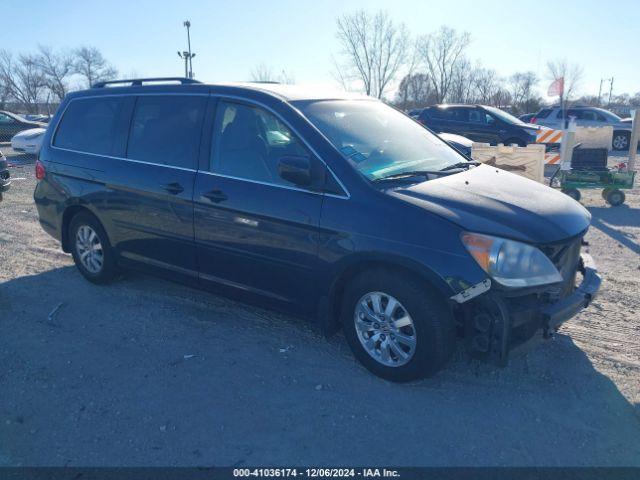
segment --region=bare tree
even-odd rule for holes
[[[443,26],[435,33],[421,37],[418,43],[419,55],[426,68],[432,82],[439,104],[447,98],[457,67],[462,60],[464,51],[470,42],[470,36],[468,32],[459,33],[449,27]]]
[[[31,55],[19,55],[16,61],[10,53],[1,49],[0,54],[0,78],[6,92],[5,95],[15,101],[21,104],[24,109],[29,113],[37,113],[38,107],[38,103],[46,86],[45,80],[37,64],[35,56]]]
[[[537,75],[533,72],[530,71],[526,72],[515,72],[509,79],[509,90],[511,94],[512,110],[516,113],[520,114],[536,110],[540,103],[540,99],[535,92],[536,87],[539,82]]]
[[[556,59],[547,63],[547,69],[550,80],[555,80],[562,77],[564,78],[564,93],[561,97],[561,101],[568,102],[574,98],[580,86],[584,72],[582,67],[577,64],[571,64],[565,59]]]
[[[294,76],[283,69],[279,75],[275,73],[273,68],[263,63],[251,70],[251,80],[255,82],[270,82],[286,84],[291,84],[295,83]]]
[[[435,95],[430,81],[427,75],[423,73],[416,73],[414,74],[407,74],[401,81],[396,96],[395,105],[399,108],[405,110],[427,106],[436,102]]]
[[[273,69],[266,64],[262,63],[254,68],[251,72],[251,77],[252,81],[257,82],[273,82],[277,81]]]
[[[66,52],[56,53],[49,47],[39,46],[39,52],[35,57],[36,64],[43,76],[47,88],[56,99],[61,102],[69,90],[68,80],[74,73],[74,60],[72,55]]]
[[[447,95],[447,101],[454,103],[473,103],[475,100],[475,87],[476,79],[480,66],[473,67],[468,59],[462,57],[453,69],[451,83]]]
[[[350,80],[354,79],[360,82],[366,94],[382,98],[389,85],[393,82],[403,67],[408,64],[410,45],[409,34],[404,24],[396,24],[386,12],[380,11],[374,15],[362,10],[354,13],[344,15],[337,19],[337,36],[342,48],[343,63],[336,64],[338,78],[345,84]]]
[[[88,87],[99,81],[109,80],[117,77],[117,70],[109,64],[98,49],[94,47],[83,46],[74,51],[75,56],[74,71],[84,78],[85,82]]]

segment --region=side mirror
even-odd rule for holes
[[[303,187],[310,186],[312,182],[311,173],[311,165],[309,157],[305,156],[287,155],[279,158],[278,167],[280,177],[294,185]]]

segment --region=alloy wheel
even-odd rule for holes
[[[75,244],[78,257],[84,268],[89,272],[93,274],[97,274],[101,271],[104,261],[104,251],[98,235],[89,225],[81,225],[78,229],[76,235],[76,240]]]
[[[404,365],[409,362],[414,355],[417,342],[416,330],[412,319],[408,311],[394,296],[381,292],[369,292],[362,296],[355,306],[354,317],[355,326],[358,338],[362,346],[369,355],[384,366],[396,367]]]

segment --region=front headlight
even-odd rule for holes
[[[562,277],[549,258],[537,248],[527,244],[497,237],[472,233],[464,233],[461,237],[463,243],[469,252],[483,270],[497,282],[508,287],[528,287],[554,283],[562,281]]]

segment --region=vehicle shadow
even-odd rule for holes
[[[408,384],[392,384],[370,374],[353,359],[341,334],[326,341],[307,321],[249,306],[219,296],[137,274],[127,274],[112,285],[98,286],[85,282],[72,266],[16,278],[0,284],[0,433],[0,457],[6,464],[41,465],[323,465],[556,466],[561,465],[640,466],[640,422],[637,409],[568,336],[561,334],[503,369],[475,362],[459,350],[454,361],[434,378]]]
[[[622,205],[618,207],[587,207],[592,216],[592,226],[598,229],[613,239],[631,250],[636,254],[640,254],[640,245],[634,240],[635,236],[631,234],[620,231],[615,227],[640,227],[640,209],[627,206],[628,205]]]

